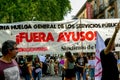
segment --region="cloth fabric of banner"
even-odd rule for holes
[[[40,55],[53,54],[62,54],[66,52],[67,51],[71,51],[72,53],[76,52],[77,53],[81,52],[90,53],[95,52],[96,48],[95,43],[96,45],[96,31],[98,31],[101,36],[102,34],[102,37],[104,40],[109,37],[112,36],[113,30],[114,32],[115,27],[118,23],[120,19],[119,18],[117,19],[76,19],[64,21],[25,21],[12,23],[6,24],[7,23],[1,24],[0,25],[0,38],[1,36],[0,43],[0,47],[4,41],[7,40],[13,40],[17,42],[18,44],[18,55],[37,55],[42,54]],[[115,49],[115,51],[120,51],[120,31],[116,37],[115,44],[116,44]],[[1,53],[0,51],[0,55],[2,55]],[[82,45],[83,44],[85,45]],[[81,45],[83,46],[80,46]]]
[[[97,31],[96,44],[96,48],[95,61],[95,80],[101,80],[102,72],[102,67],[100,58],[100,54],[101,50],[103,50],[105,47],[104,41],[101,36],[100,36],[98,32]]]

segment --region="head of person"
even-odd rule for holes
[[[84,55],[83,52],[80,52],[79,55],[81,57],[85,56]]]
[[[31,56],[27,56],[27,62],[32,62],[33,58],[33,56],[29,55]]]
[[[111,38],[107,38],[104,43],[105,43],[106,48]],[[112,51],[115,50],[115,43],[112,43],[111,48]]]
[[[65,51],[65,56],[66,58],[70,58],[72,55],[70,51],[66,52]]]
[[[15,58],[18,52],[17,43],[16,42],[11,40],[9,40],[5,41],[2,45],[2,55],[5,56],[7,55],[12,58]]]
[[[65,52],[65,57],[71,62],[75,61],[74,60],[74,59],[71,52],[70,51],[66,51],[68,52]]]
[[[40,62],[39,57],[37,55],[34,59],[35,62]]]

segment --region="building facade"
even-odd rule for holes
[[[119,12],[120,14],[120,7],[119,9],[120,5],[120,0],[89,0],[89,3],[87,0],[86,2],[79,11],[76,15],[75,17],[83,19],[83,18],[86,19],[98,19],[113,18],[119,18],[120,16]],[[90,6],[87,5],[88,3],[89,5]]]

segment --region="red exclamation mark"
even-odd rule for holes
[[[21,42],[19,41],[20,39],[19,35],[16,35],[16,43],[19,44]]]
[[[94,34],[95,38],[94,38],[96,41],[97,32],[98,31],[94,31]]]

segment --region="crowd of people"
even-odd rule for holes
[[[63,55],[50,55],[52,56],[45,55],[46,58],[44,62],[39,60],[41,59],[37,56],[39,55],[29,55],[23,56],[21,55],[16,57],[15,60],[16,64],[18,67],[21,80],[40,80],[42,77],[47,76],[60,76],[61,78],[61,80],[68,80],[69,78],[69,77],[73,76],[73,79],[71,80],[75,80],[77,75],[77,77],[78,79],[76,80],[80,80],[82,78],[85,80],[87,80],[88,76],[90,76],[90,74],[92,73],[88,73],[88,69],[92,68],[91,67],[91,66],[87,64],[89,59],[91,60],[95,60],[94,59],[90,57],[94,57],[94,54],[88,57],[87,55],[83,53],[79,53],[77,56],[77,57],[70,52],[67,52]],[[94,80],[94,72],[93,70],[93,76],[90,77],[93,77],[93,80]],[[69,70],[67,69],[68,67],[69,69]],[[68,63],[69,61],[70,63]],[[69,64],[69,66],[67,65]],[[86,63],[86,67],[85,65]],[[69,71],[70,69],[70,73]],[[18,78],[17,80],[19,80]]]
[[[7,79],[8,80],[40,80],[42,77],[47,76],[61,76],[61,79],[64,80],[68,80],[72,75],[72,80],[75,80],[76,78],[76,74],[77,72],[77,76],[78,80],[80,80],[80,76],[81,78],[84,74],[84,78],[85,77],[83,69],[88,61],[87,62],[88,58],[84,56],[86,55],[83,56],[83,53],[81,53],[80,52],[79,57],[75,57],[71,52],[67,52],[63,55],[58,55],[54,56],[54,55],[45,56],[46,58],[44,62],[39,59],[38,55],[30,55],[22,56],[17,56],[18,50],[16,42],[11,40],[8,40],[4,42],[2,46],[2,51],[3,55],[0,59],[0,66],[1,64],[0,71],[0,78],[3,80]],[[79,65],[81,68],[78,69]],[[87,74],[86,76],[87,79]],[[68,65],[69,63],[69,67]],[[87,73],[87,69],[86,72]],[[68,68],[70,69],[67,69]]]
[[[7,57],[1,57],[0,60],[0,64],[2,65],[2,67],[1,69],[7,68],[6,65],[10,65],[11,69],[9,67],[8,71],[13,70],[13,71],[15,70],[14,67],[16,67],[16,73],[12,75],[16,75],[17,80],[40,80],[42,77],[47,76],[60,76],[61,78],[61,80],[95,80],[94,78],[95,64],[94,66],[95,57],[95,53],[90,53],[90,55],[87,54],[82,52],[78,53],[76,54],[78,55],[74,55],[69,51],[65,52],[65,54],[63,55],[45,55],[45,59],[46,58],[44,62],[39,59],[41,58],[37,56],[39,55],[33,55],[19,56],[15,57],[17,54],[17,48],[15,42],[13,41],[9,41],[8,39],[7,44],[10,43],[15,44],[15,46],[13,46],[14,47],[9,49],[15,51],[10,52],[10,54],[3,54]],[[3,76],[9,76],[7,71],[7,73]],[[0,72],[0,76],[2,76],[4,74]],[[13,78],[9,77],[9,80],[13,80]],[[8,63],[12,63],[11,64],[7,64],[4,63]],[[6,62],[1,64],[2,61],[4,62]],[[8,46],[8,48],[12,46],[12,45],[10,46]],[[19,77],[18,75],[19,73],[20,75]],[[4,79],[4,77],[0,77],[2,78]],[[8,61],[11,60],[13,61]],[[9,52],[9,50],[7,51]],[[18,69],[17,67],[18,65]],[[17,76],[16,74],[17,73]]]

